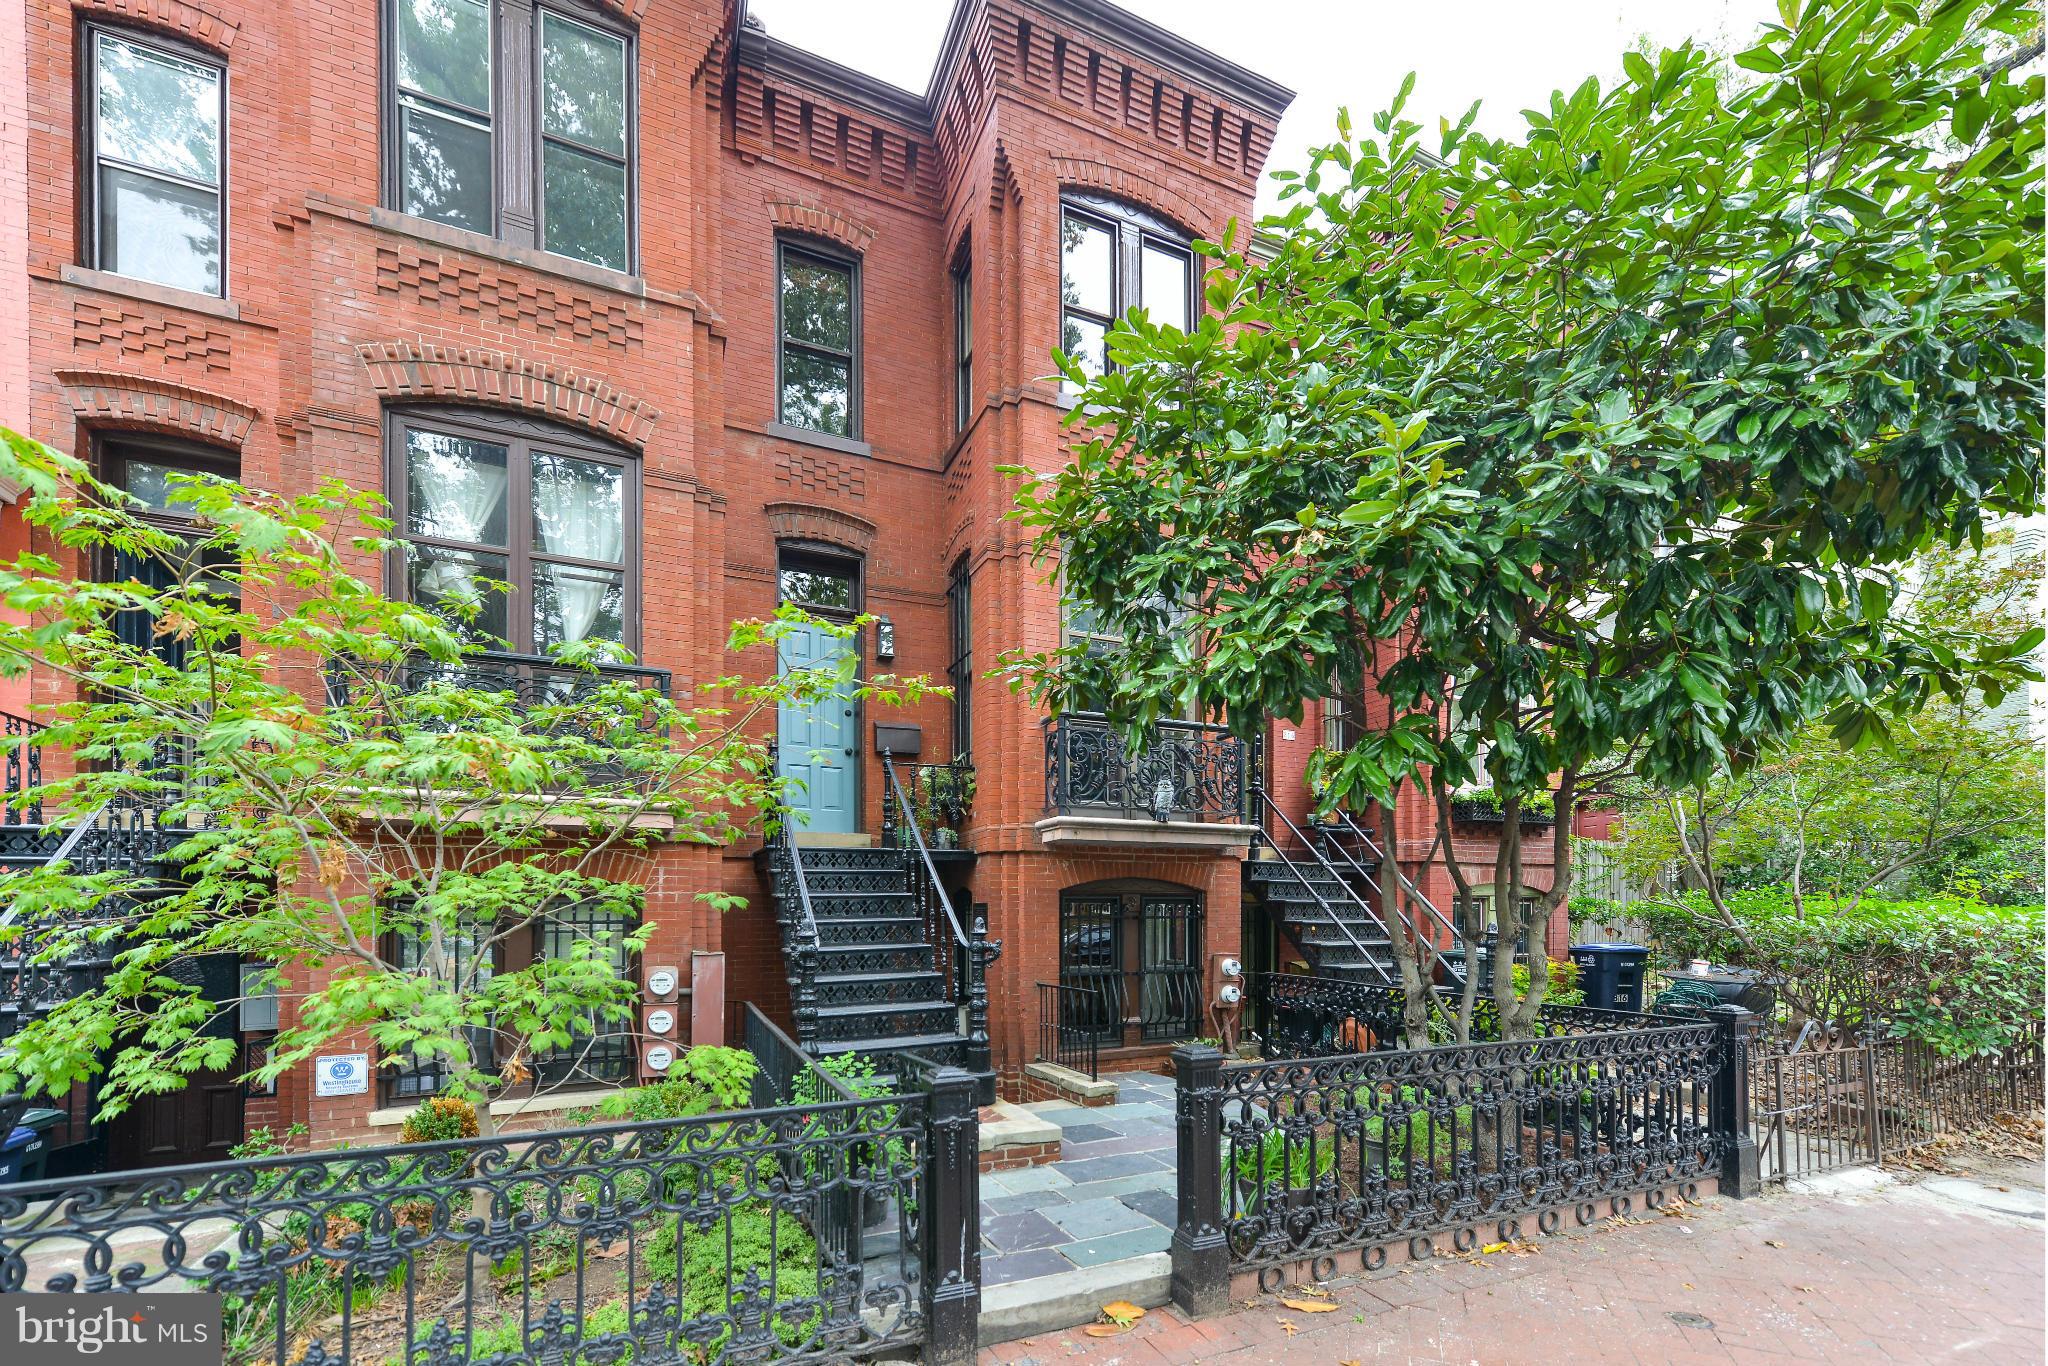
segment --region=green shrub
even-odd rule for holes
[[[813,1237],[790,1210],[774,1211],[763,1201],[731,1207],[727,1219],[704,1228],[690,1227],[686,1219],[664,1218],[649,1238],[646,1255],[647,1272],[656,1283],[672,1283],[681,1274],[684,1322],[731,1312],[731,1287],[753,1273],[772,1286],[778,1308],[771,1322],[780,1342],[792,1348],[806,1343],[822,1321],[822,1312],[813,1302],[819,1297],[819,1254]],[[706,1358],[715,1358],[731,1333],[726,1328],[706,1345]]]
[[[1332,1169],[1335,1159],[1334,1143],[1326,1138],[1312,1142],[1298,1137],[1291,1140],[1285,1129],[1267,1129],[1256,1144],[1237,1149],[1232,1163],[1240,1186],[1261,1190],[1278,1183],[1290,1189],[1307,1189]]]
[[[721,1110],[746,1108],[752,1103],[752,1083],[759,1066],[751,1055],[738,1049],[700,1044],[683,1051],[660,1081],[618,1091],[603,1100],[598,1109],[608,1118],[647,1121],[693,1117]]]
[[[399,1140],[407,1145],[478,1137],[479,1129],[475,1109],[471,1103],[460,1098],[435,1096],[425,1099],[402,1123]]]
[[[1577,964],[1569,959],[1550,958],[1549,962],[1548,983],[1543,1004],[1563,1007],[1582,1006],[1585,1002],[1585,994],[1579,983],[1579,970]],[[1530,985],[1530,970],[1527,964],[1516,962],[1511,967],[1512,985],[1518,994],[1526,995]]]
[[[1829,1026],[1850,1031],[1878,1026],[1956,1057],[1990,1053],[2010,1047],[2041,1025],[2047,980],[2042,957],[2044,918],[2041,906],[1993,907],[1964,892],[1911,901],[1864,900],[1849,905],[1808,897],[1802,915],[1781,886],[1729,893],[1725,900],[1747,936],[1725,926],[1699,893],[1679,905],[1645,901],[1636,905],[1657,954],[1671,962],[1699,959],[1758,971],[1779,987],[1783,1002]]]
[[[525,1357],[530,1349],[525,1337],[528,1325],[524,1317],[515,1315],[474,1331],[468,1356],[474,1361]],[[628,1306],[621,1300],[610,1302],[589,1310],[583,1320],[581,1336],[584,1340],[600,1337],[628,1333],[631,1327]],[[630,1343],[620,1356],[604,1355],[605,1366],[633,1361],[635,1353]],[[580,1350],[568,1359],[569,1366],[595,1366],[591,1357]],[[384,1366],[405,1366],[404,1357],[386,1359]]]

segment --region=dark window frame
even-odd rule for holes
[[[529,1094],[570,1084],[593,1087],[630,1085],[637,1075],[638,1053],[636,1022],[606,1022],[606,1031],[586,1053],[587,1038],[527,1059],[533,1075],[529,1082],[507,1092]],[[574,923],[593,914],[582,903],[550,907],[516,933],[507,934],[495,927],[489,930],[492,975],[520,970],[545,957],[551,929],[565,924],[573,929],[588,928]],[[380,1099],[385,1105],[423,1099],[440,1093],[448,1079],[439,1059],[405,1060],[392,1067],[383,1066],[381,1057],[377,1069]],[[624,950],[623,941],[635,926],[632,921],[606,915],[604,919],[618,926],[620,945],[618,960],[622,977],[638,982],[640,958]],[[380,950],[388,963],[406,964],[411,936],[393,928],[380,935]],[[416,960],[419,949],[411,945],[410,957]]]
[[[594,268],[635,276],[640,272],[638,27],[622,18],[616,10],[584,0],[487,0],[493,107],[489,117],[492,177],[491,238]],[[616,162],[619,158],[544,132],[539,100],[543,86],[541,33],[546,13],[621,40],[625,47],[625,264],[617,269],[545,247],[544,147],[550,141]],[[405,214],[397,50],[400,0],[380,0],[382,202],[393,211]]]
[[[80,21],[76,92],[79,131],[77,145],[80,263],[90,269],[220,299],[229,298],[230,234],[230,67],[222,54],[152,29],[136,28],[95,18]],[[216,183],[212,188],[218,203],[218,288],[209,292],[122,274],[105,264],[101,244],[100,157],[98,145],[98,40],[103,35],[177,59],[212,68],[219,73],[219,109]],[[206,188],[184,178],[118,161],[115,166],[189,188]]]
[[[956,255],[951,277],[953,296],[955,432],[964,433],[971,424],[975,411],[973,388],[974,353],[972,269],[970,243],[964,240]]]
[[[576,429],[492,410],[420,405],[395,405],[387,410],[385,422],[386,484],[398,547],[386,555],[387,593],[396,600],[409,600],[405,545],[410,542],[505,557],[511,592],[507,607],[509,635],[502,648],[516,655],[537,656],[532,633],[533,564],[541,563],[623,570],[622,645],[638,657],[642,638],[643,461],[637,453]],[[507,446],[507,546],[497,547],[439,537],[412,535],[408,529],[410,495],[405,438],[411,428]],[[621,468],[622,549],[618,566],[532,549],[532,452],[537,448]]]
[[[951,635],[949,661],[947,672],[949,685],[952,689],[952,758],[959,760],[971,756],[973,728],[972,692],[973,676],[972,584],[973,572],[969,554],[964,553],[957,558],[949,571],[947,589],[948,617]]]
[[[785,540],[778,543],[776,567],[776,603],[796,606],[815,616],[848,622],[864,612],[865,558],[857,553],[844,548],[802,540]],[[812,602],[790,596],[784,591],[783,574],[789,570],[847,579],[851,583],[850,605],[844,607]]]
[[[773,287],[775,308],[773,412],[776,423],[796,433],[813,433],[832,440],[864,442],[862,363],[863,350],[862,257],[811,238],[782,234],[775,238]],[[790,339],[786,330],[783,303],[786,262],[791,255],[808,258],[811,262],[849,273],[850,350],[843,353],[814,342]],[[848,366],[848,431],[840,434],[794,421],[784,409],[784,377],[786,354],[791,347],[827,358],[844,360]]]
[[[1059,198],[1061,237],[1058,266],[1060,282],[1060,341],[1064,348],[1067,317],[1073,315],[1100,326],[1105,336],[1103,363],[1106,370],[1115,368],[1107,353],[1107,333],[1134,308],[1144,308],[1142,262],[1147,246],[1178,256],[1186,263],[1185,317],[1190,328],[1200,319],[1199,261],[1192,249],[1192,238],[1183,229],[1154,214],[1121,201],[1068,190]],[[1064,224],[1069,216],[1111,233],[1110,312],[1106,315],[1065,301]]]

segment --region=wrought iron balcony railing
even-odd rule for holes
[[[624,681],[667,696],[672,694],[672,675],[669,670],[637,666],[607,665],[591,670],[570,666],[550,658],[504,652],[478,652],[455,664],[416,656],[395,664],[336,660],[327,667],[327,694],[330,705],[346,705],[356,697],[356,690],[375,681],[388,684],[397,694],[408,694],[438,683],[484,691],[509,693],[526,708],[572,704],[596,691],[599,687]],[[590,777],[600,780],[622,776],[601,764],[591,766]],[[651,727],[658,723],[651,716],[643,725]]]
[[[1245,820],[1245,745],[1220,726],[1188,722],[1162,722],[1144,747],[1134,755],[1127,750],[1122,735],[1100,715],[1077,713],[1048,718],[1044,723],[1048,809],[1063,815],[1103,815],[1135,820],[1210,822],[1239,822]]]

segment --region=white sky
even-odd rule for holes
[[[1118,0],[1127,9],[1293,89],[1297,94],[1281,128],[1267,169],[1300,165],[1311,142],[1333,138],[1336,109],[1348,104],[1359,127],[1388,103],[1406,71],[1419,73],[1407,114],[1430,131],[1439,117],[1458,118],[1475,98],[1483,101],[1478,126],[1495,135],[1517,135],[1524,127],[1519,110],[1545,107],[1551,89],[1572,90],[1589,74],[1607,81],[1619,73],[1622,52],[1645,34],[1658,46],[1671,46],[1690,37],[1729,51],[1748,47],[1758,25],[1776,16],[1771,0],[1265,0]],[[749,0],[749,7],[778,38],[917,93],[924,92],[953,0]],[[1261,192],[1261,208],[1275,207],[1268,187]]]

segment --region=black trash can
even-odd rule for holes
[[[1589,1007],[1637,1012],[1642,1011],[1644,976],[1649,951],[1646,947],[1630,944],[1585,944],[1571,947],[1570,956],[1579,971],[1579,983]]]

